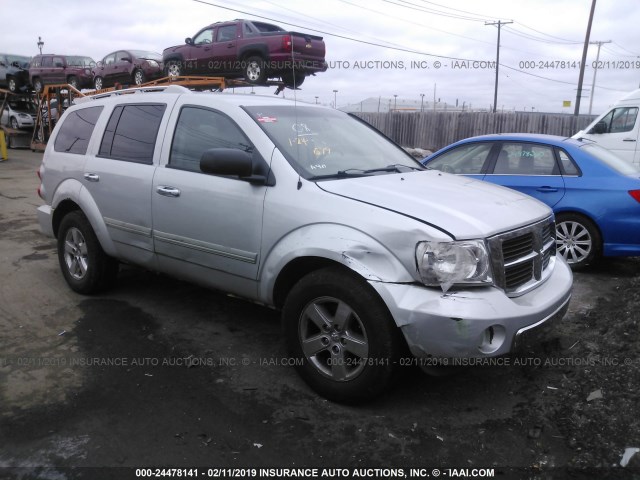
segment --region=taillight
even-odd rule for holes
[[[282,50],[285,52],[291,52],[292,50],[292,39],[290,35],[284,35],[282,39]]]
[[[632,190],[628,192],[636,201],[640,203],[640,190]]]

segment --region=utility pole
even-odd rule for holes
[[[592,3],[587,27],[580,69],[577,92],[576,100],[575,105],[574,116],[579,116],[580,103],[582,92],[582,87],[584,76],[584,71],[585,67],[588,48],[589,44],[590,34],[594,13],[596,4],[596,0],[592,0]]]
[[[609,40],[610,41],[598,41],[590,42],[590,44],[596,44],[598,47],[595,64],[593,77],[591,91],[589,109],[588,114],[591,115],[592,111],[592,107],[595,90],[596,77],[598,69],[598,63],[599,59],[600,49],[603,44],[611,43],[613,41]]]
[[[498,29],[497,44],[496,69],[495,88],[494,92],[493,113],[496,113],[497,103],[498,86],[499,64],[500,40],[501,26],[504,25],[513,23],[513,21],[505,22],[498,21],[496,22],[485,22],[485,26],[488,25],[493,25],[493,26],[497,25]]]

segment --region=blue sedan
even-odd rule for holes
[[[550,206],[556,214],[557,250],[575,270],[593,263],[599,256],[640,256],[640,171],[637,167],[619,158],[610,152],[587,140],[578,140],[556,136],[529,134],[497,134],[474,137],[457,142],[438,151],[422,160],[425,166],[445,172],[460,174],[518,190],[534,197]]]

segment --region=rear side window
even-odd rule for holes
[[[558,169],[557,169],[552,147],[541,145],[526,143],[509,143],[505,142],[498,156],[494,170],[494,174],[507,175],[559,175]]]
[[[111,115],[103,136],[98,155],[104,157],[138,163],[153,164],[153,157],[157,134],[166,106],[165,104],[143,104],[131,105],[118,105]]]
[[[73,111],[68,113],[61,126],[54,143],[54,150],[58,152],[62,152],[78,154],[82,155],[86,153],[89,141],[101,112],[103,109],[102,105]]]
[[[200,160],[203,153],[211,148],[232,148],[250,152],[253,148],[238,126],[229,118],[222,114],[215,111],[196,107],[184,107],[181,112],[176,127],[172,144],[169,162],[170,167],[197,172],[200,172]]]

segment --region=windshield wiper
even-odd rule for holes
[[[424,167],[421,168],[416,166],[412,166],[401,164],[393,164],[385,167],[373,168],[375,169],[362,170],[362,172],[368,174],[368,173],[383,172],[394,172],[403,173],[404,170],[401,170],[404,168],[412,170],[421,171],[425,169]]]
[[[312,181],[326,179],[337,178],[360,177],[364,176],[368,176],[369,174],[362,170],[358,169],[349,169],[347,170],[339,171],[332,174],[327,174],[312,176],[308,180]]]

